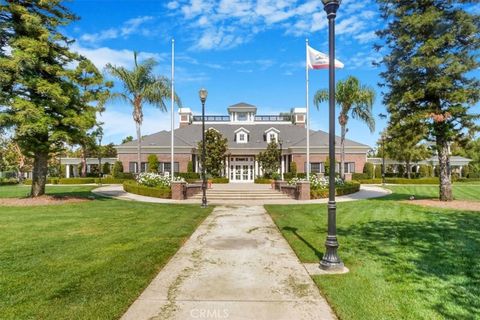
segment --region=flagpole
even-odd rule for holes
[[[307,164],[306,167],[306,171],[307,181],[311,180],[310,179],[310,137],[309,139],[310,134],[309,133],[310,129],[309,104],[309,76],[308,55],[308,49],[309,41],[307,37],[306,42],[306,154],[307,152],[306,160]]]
[[[172,54],[171,59],[172,57],[171,66],[171,179],[173,182],[174,178],[174,95],[175,97],[174,90],[174,39],[172,38],[171,46]]]

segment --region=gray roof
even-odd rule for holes
[[[222,135],[228,139],[228,143],[229,149],[247,149],[266,148],[267,143],[264,139],[265,131],[271,128],[279,129],[279,140],[281,140],[284,149],[292,147],[295,148],[301,148],[306,146],[305,128],[294,124],[270,123],[263,124],[259,123],[251,124],[242,124],[221,123],[217,124],[206,124],[206,129],[213,128],[219,131]],[[198,143],[201,139],[201,124],[192,124],[174,130],[174,142],[176,147],[189,147],[196,148]],[[170,146],[171,136],[169,131],[163,131],[142,137],[142,146],[156,146],[163,147]],[[310,147],[324,147],[328,146],[328,132],[310,130]],[[249,138],[247,143],[238,143],[234,141],[235,131],[242,127],[249,131]],[[367,145],[363,144],[351,140],[345,139],[345,147],[371,148]],[[121,145],[119,147],[127,147],[136,146],[137,142],[135,140]],[[340,139],[337,135],[335,144],[340,145]]]

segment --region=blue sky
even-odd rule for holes
[[[257,106],[259,114],[274,114],[305,106],[305,39],[309,38],[311,47],[323,52],[328,52],[326,16],[319,0],[298,1],[294,0],[183,0],[172,1],[136,0],[77,0],[66,4],[82,19],[67,26],[66,33],[75,40],[74,49],[88,57],[101,69],[109,62],[115,65],[131,66],[133,62],[133,50],[140,52],[140,57],[154,57],[159,63],[156,72],[171,77],[171,39],[175,37],[176,65],[175,72],[176,90],[185,106],[197,113],[202,112],[197,91],[202,87],[208,88],[209,94],[206,106],[208,114],[226,114],[227,107],[238,102],[247,102]],[[345,68],[337,71],[337,80],[353,75],[378,91],[373,114],[385,113],[380,90],[378,86],[380,69],[373,67],[371,62],[380,58],[380,54],[373,50],[373,44],[378,41],[373,31],[381,27],[382,21],[375,1],[343,0],[337,17],[337,58],[345,63]],[[105,142],[119,143],[127,134],[134,136],[135,130],[130,107],[119,102],[112,102],[107,105],[107,110],[102,116],[105,126]],[[170,114],[146,105],[142,135],[170,129]],[[360,122],[350,120],[348,138],[374,146],[380,132],[386,123],[377,117],[377,128],[373,134]],[[317,89],[326,88],[328,84],[328,72],[324,70],[310,71],[310,101]],[[312,129],[328,130],[327,105],[323,104],[318,112],[312,105],[311,112]],[[475,111],[480,112],[479,105]]]

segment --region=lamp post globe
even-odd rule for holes
[[[324,5],[324,9],[327,15],[329,28],[329,159],[330,163],[329,178],[329,190],[328,213],[328,230],[325,244],[326,250],[320,262],[320,269],[335,271],[344,268],[343,263],[339,257],[337,251],[339,246],[336,234],[336,213],[335,190],[335,106],[335,23],[336,13],[340,5],[340,0],[322,0]]]
[[[205,141],[205,103],[208,95],[208,91],[204,88],[203,88],[199,90],[199,97],[202,104],[202,154],[201,158],[202,174],[202,203],[201,207],[203,208],[207,208],[207,204],[206,189],[207,185],[205,169],[206,148]]]

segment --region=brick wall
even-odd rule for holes
[[[355,173],[359,173],[363,172],[363,168],[366,161],[366,154],[362,153],[363,154],[345,154],[345,162],[355,162]],[[292,154],[292,161],[296,162],[297,168],[298,173],[305,173],[306,154]],[[326,154],[310,154],[310,163],[319,162],[325,162],[328,155]],[[336,154],[336,161],[340,163],[340,154]]]
[[[179,168],[180,172],[187,172],[188,163],[192,158],[191,154],[174,154],[174,162],[179,162]],[[118,159],[123,163],[124,172],[129,172],[129,162],[137,162],[137,154],[124,154],[118,153]],[[170,162],[171,160],[170,154],[156,154],[159,162]],[[141,162],[148,162],[147,159],[150,154],[141,154]]]

